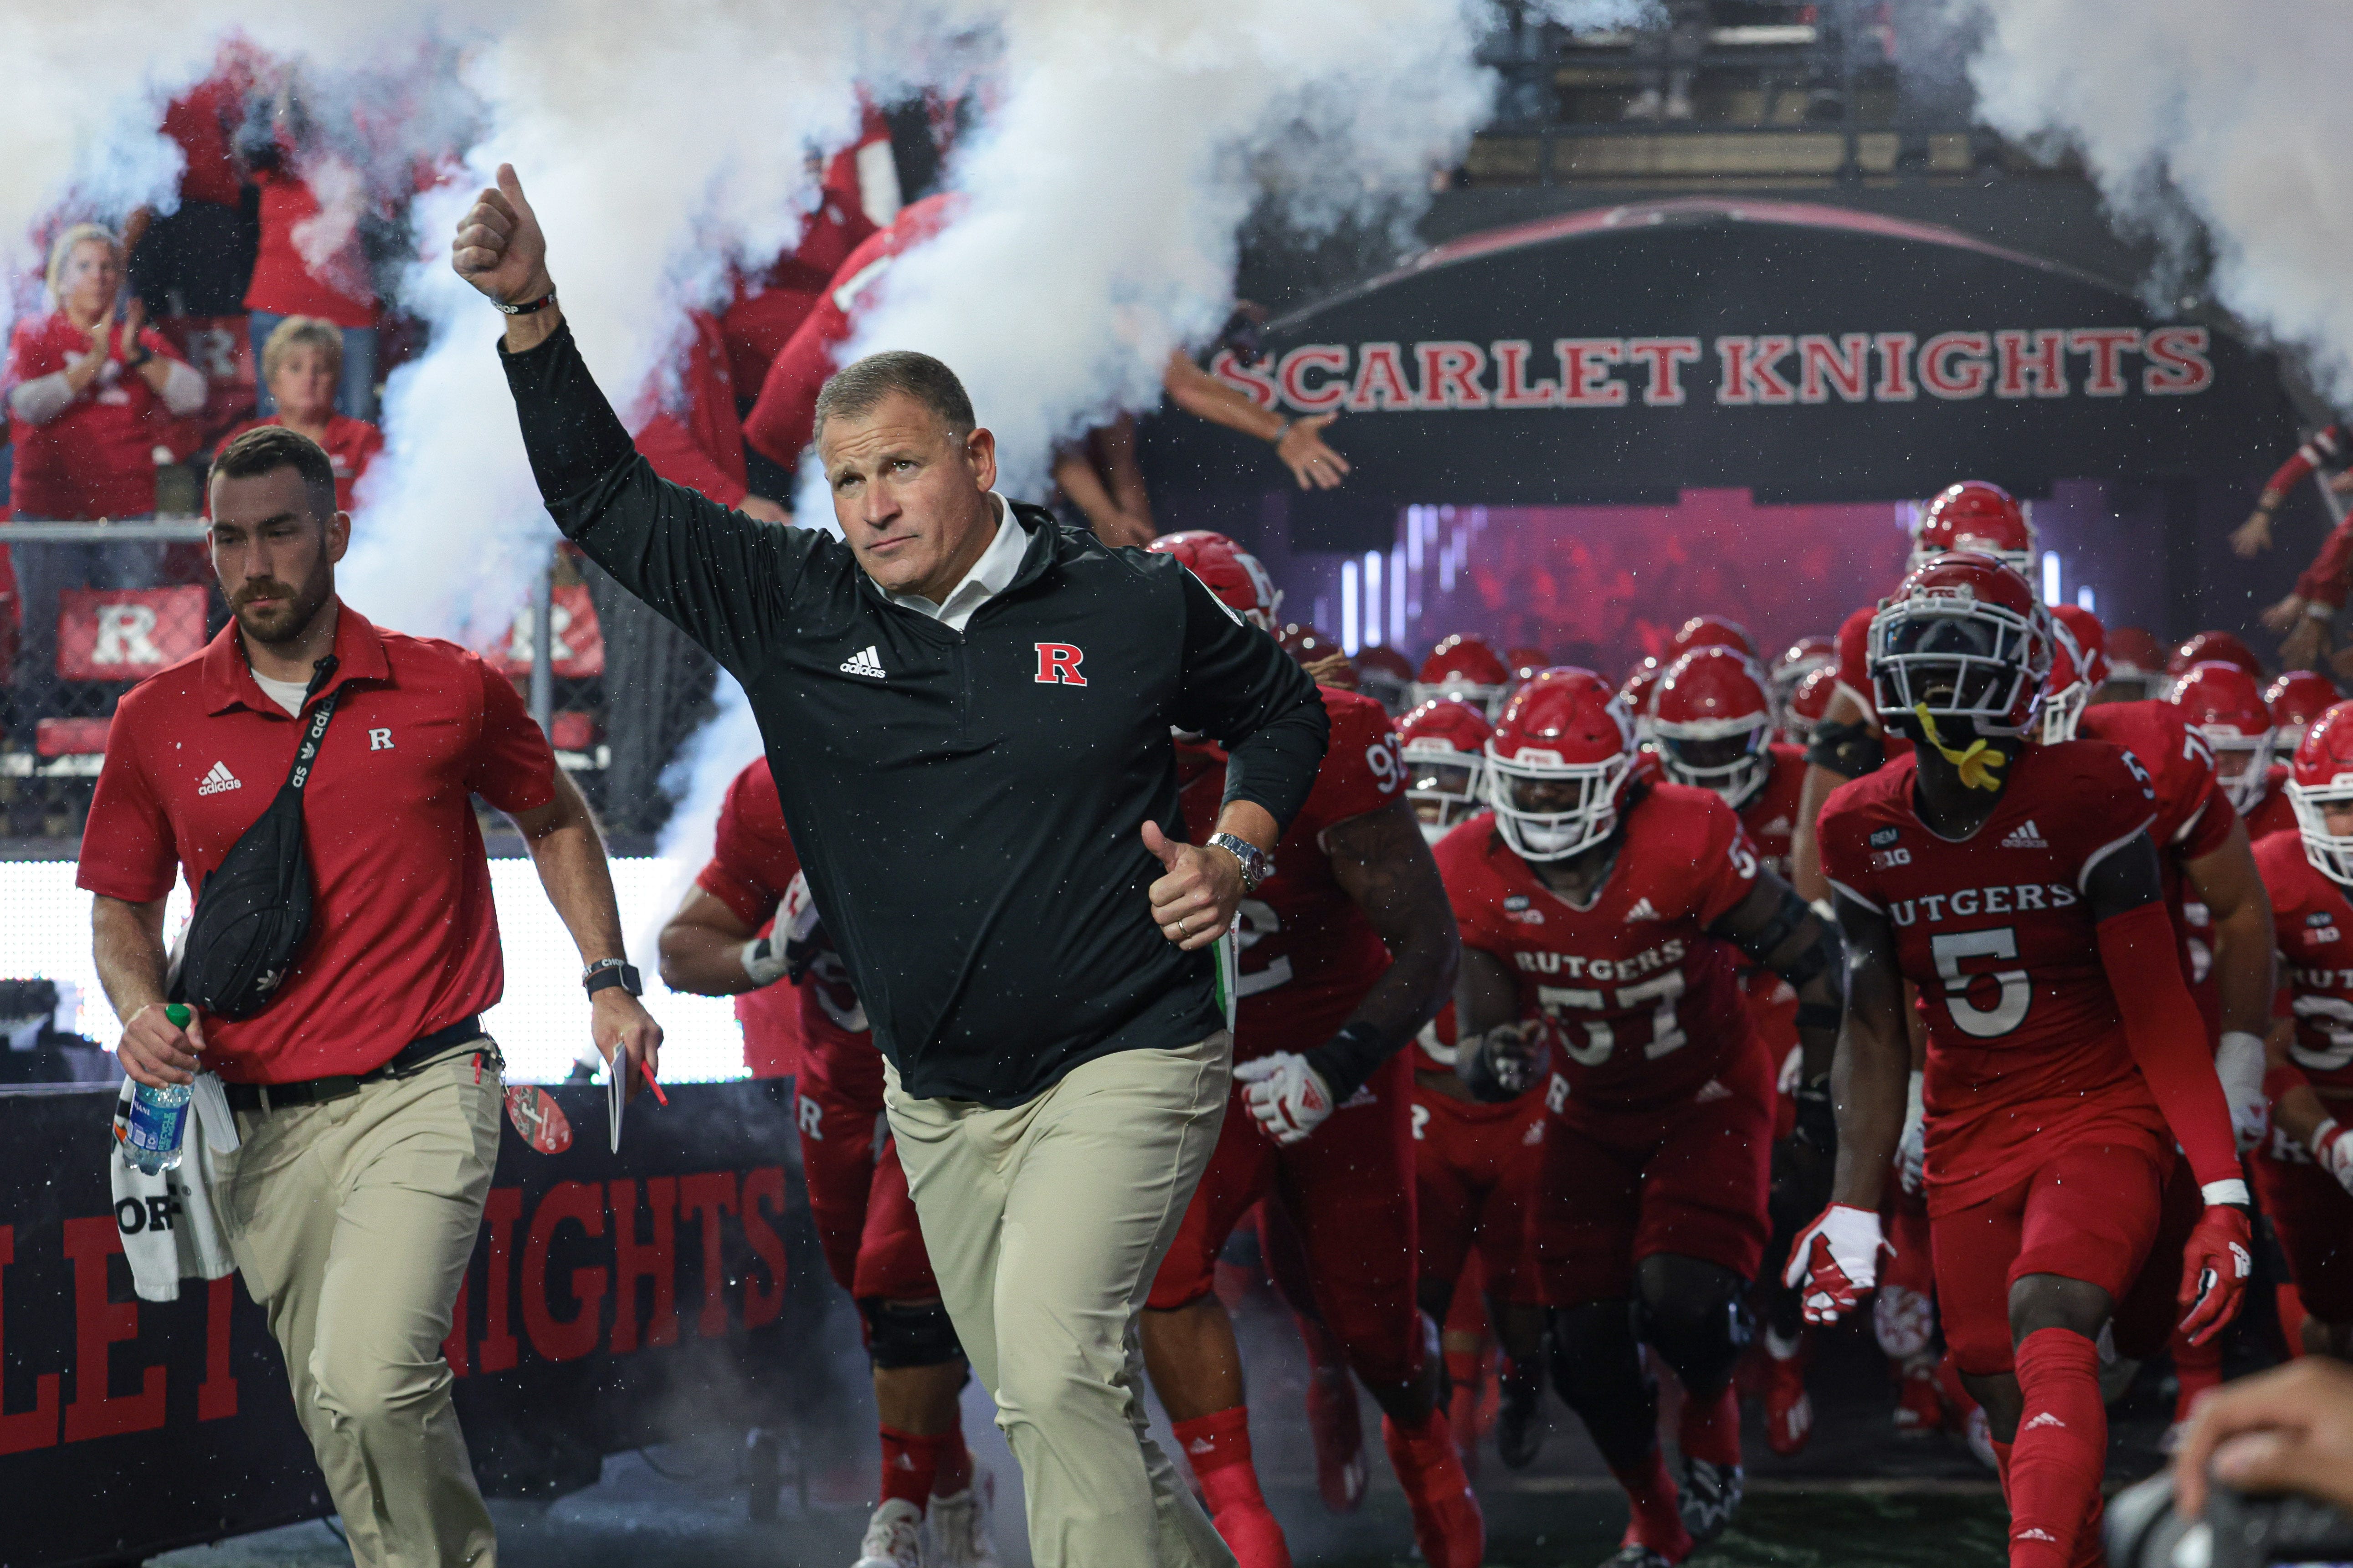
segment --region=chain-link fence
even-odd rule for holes
[[[169,519],[123,523],[25,521],[0,524],[0,833],[17,837],[76,838],[81,831],[117,701],[137,680],[200,652],[230,616],[204,549],[201,520]],[[552,552],[548,571],[517,588],[518,610],[504,637],[480,649],[493,667],[516,682],[565,766],[613,834],[639,840],[658,831],[669,813],[660,778],[681,745],[709,712],[713,668],[708,657],[567,548]]]

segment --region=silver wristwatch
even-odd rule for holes
[[[1206,847],[1221,848],[1235,856],[1241,867],[1245,894],[1254,893],[1275,869],[1271,858],[1253,845],[1232,834],[1218,833],[1209,839]]]

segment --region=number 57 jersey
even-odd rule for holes
[[[1595,1110],[1649,1110],[1690,1100],[1755,1047],[1730,947],[1704,932],[1746,899],[1755,885],[1759,858],[1735,814],[1714,792],[1657,783],[1626,806],[1616,860],[1590,905],[1580,910],[1552,891],[1503,839],[1488,812],[1460,825],[1434,850],[1466,946],[1496,954],[1516,975],[1521,1018],[1539,1022],[1555,1052],[1553,1093]]]
[[[1917,759],[1908,756],[1840,788],[1825,805],[1818,830],[1825,874],[1841,893],[1889,921],[1902,973],[1916,986],[1927,1038],[1926,1182],[1931,1214],[1948,1213],[2000,1192],[2063,1143],[2155,1132],[2170,1143],[2161,1115],[2132,1058],[2102,959],[2085,884],[2097,864],[2129,843],[2155,816],[2156,789],[2134,754],[2102,741],[2027,747],[2010,766],[2007,787],[1990,817],[1967,840],[1947,840],[1923,826],[1913,805]]]

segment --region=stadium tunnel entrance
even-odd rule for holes
[[[1342,489],[1304,493],[1237,482],[1267,468],[1243,437],[1197,420],[1150,421],[1142,453],[1162,527],[1217,527],[1256,549],[1287,595],[1285,619],[1313,620],[1351,646],[1384,641],[1417,654],[1446,632],[1473,631],[1612,671],[1654,648],[1683,616],[1708,611],[1744,619],[1767,645],[1829,628],[1900,574],[1912,502],[1960,478],[1991,479],[2032,503],[2046,598],[2091,603],[2106,621],[2168,633],[2251,624],[2258,582],[2223,542],[2299,425],[2277,361],[2211,313],[2159,316],[2135,292],[2071,265],[1927,221],[1809,202],[1698,195],[1596,207],[1460,237],[1269,323],[1254,363],[1220,351],[1211,371],[1286,416],[1339,414],[1326,436],[1355,465]]]

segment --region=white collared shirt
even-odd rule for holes
[[[969,571],[941,604],[915,594],[886,593],[891,603],[929,616],[961,633],[978,606],[1008,587],[1020,568],[1029,543],[1027,530],[1013,518],[1002,496],[992,490],[988,495],[998,519],[995,537]]]

